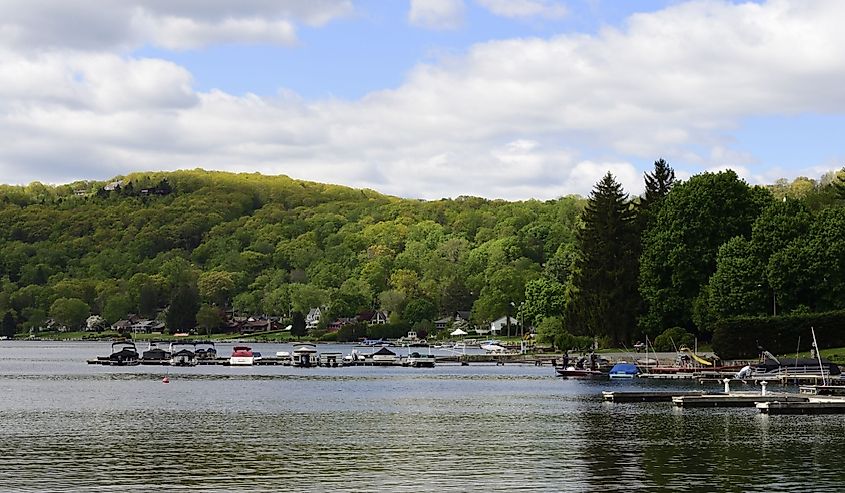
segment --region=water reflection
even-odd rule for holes
[[[837,417],[764,417],[751,410],[674,410],[670,404],[605,404],[597,397],[602,388],[636,388],[644,382],[594,383],[556,379],[548,367],[514,366],[439,367],[429,370],[398,368],[295,369],[278,367],[239,369],[215,367],[171,371],[171,384],[160,383],[164,368],[111,369],[84,365],[91,348],[67,347],[18,347],[12,359],[0,347],[0,418],[4,431],[0,436],[0,491],[222,491],[245,490],[264,492],[292,489],[307,491],[617,491],[755,491],[837,490],[844,479],[839,467],[845,423]],[[81,355],[78,359],[66,358],[65,350]]]

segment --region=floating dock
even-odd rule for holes
[[[705,408],[728,407],[755,407],[758,403],[765,402],[780,402],[785,403],[806,402],[810,401],[808,397],[793,393],[768,393],[764,394],[760,393],[732,392],[733,393],[705,394],[698,396],[681,396],[673,397],[672,401],[675,406],[685,408]]]
[[[822,399],[810,398],[805,402],[763,402],[756,404],[757,410],[764,414],[775,415],[802,415],[845,414],[845,399]]]
[[[800,386],[799,390],[801,394],[824,396],[845,396],[845,385],[808,385],[806,386]]]
[[[621,403],[644,402],[671,402],[673,397],[686,396],[699,396],[704,395],[704,391],[603,391],[602,396],[606,402]]]
[[[638,375],[639,378],[643,378],[659,380],[688,380],[698,378],[698,376],[696,373],[686,372],[680,372],[678,373],[642,373]]]

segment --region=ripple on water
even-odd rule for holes
[[[611,384],[558,380],[548,368],[518,367],[439,368],[422,372],[409,369],[353,369],[305,371],[277,367],[234,372],[221,368],[171,372],[171,385],[160,384],[163,368],[109,370],[61,363],[47,372],[2,373],[4,362],[0,358],[0,422],[4,426],[0,438],[0,490],[108,492],[165,491],[348,491],[667,491],[774,491],[837,490],[845,479],[839,467],[845,423],[836,417],[763,417],[750,410],[673,410],[669,404],[609,405],[598,399],[598,391]]]

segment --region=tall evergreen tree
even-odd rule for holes
[[[615,342],[628,342],[636,325],[636,315],[638,304],[637,284],[637,254],[639,239],[635,222],[635,215],[628,198],[612,174],[608,173],[594,188],[582,216],[584,227],[577,235],[581,255],[577,262],[573,282],[573,298],[566,312],[568,330],[599,336],[608,336]]]
[[[662,158],[654,162],[654,172],[644,174],[645,184],[645,193],[641,204],[650,205],[660,201],[668,194],[675,182],[675,174],[673,168]]]
[[[644,173],[645,189],[643,196],[640,199],[637,208],[638,223],[641,232],[646,229],[656,215],[661,203],[671,190],[675,183],[675,174],[673,168],[662,158],[654,162],[654,170],[650,173]]]

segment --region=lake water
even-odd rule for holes
[[[2,342],[0,353],[0,491],[146,492],[150,491],[460,491],[841,491],[845,482],[842,460],[845,449],[845,419],[841,417],[762,416],[754,410],[674,410],[669,403],[609,405],[600,401],[600,390],[654,387],[650,382],[589,382],[556,378],[552,367],[479,365],[438,367],[433,369],[385,368],[195,367],[191,368],[139,367],[117,368],[85,364],[86,359],[110,353],[109,343]],[[282,346],[255,344],[254,348],[269,356]],[[219,346],[220,354],[227,354],[231,346]],[[684,384],[670,383],[662,387],[680,388]],[[171,384],[160,382],[166,372]]]

